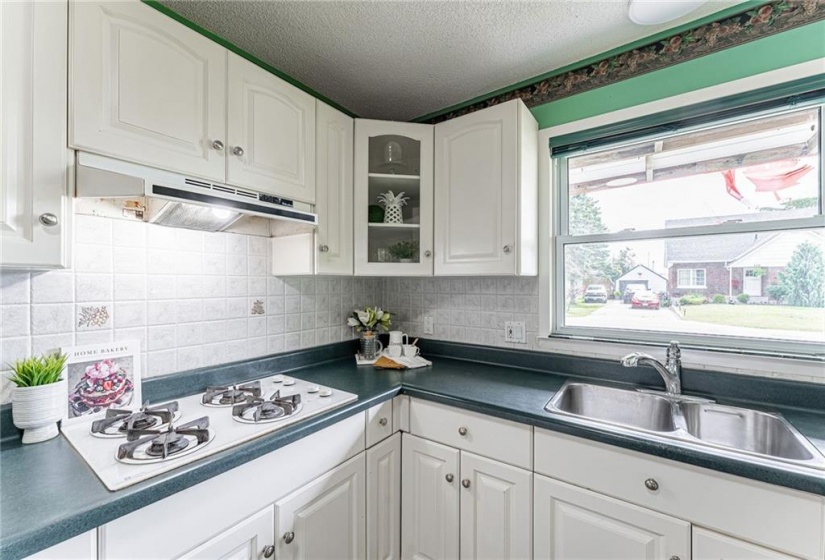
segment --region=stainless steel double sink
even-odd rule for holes
[[[567,382],[545,407],[545,411],[571,417],[585,422],[613,426],[716,449],[813,468],[825,469],[825,457],[781,415],[744,408],[721,405],[706,399],[651,391],[622,389],[608,386],[574,382]]]

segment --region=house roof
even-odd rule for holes
[[[667,278],[656,272],[644,265],[639,264],[635,266],[623,275],[616,280],[617,282],[628,278],[633,272],[640,268],[647,270],[650,273],[659,277],[663,280],[667,281]]]
[[[668,239],[665,248],[665,260],[669,267],[671,263],[712,262],[729,262],[737,258],[755,245],[776,236],[776,232],[716,235]],[[780,217],[784,219],[792,219],[811,216],[811,209],[782,210],[781,214],[774,212],[765,212],[725,216],[723,220],[747,223],[760,222],[774,220]],[[720,217],[708,217],[671,220],[665,222],[665,228],[688,227],[720,224]]]
[[[825,236],[815,231],[802,231],[784,231],[762,241],[751,247],[729,264],[730,268],[753,267],[786,267],[793,253],[799,245],[807,241],[819,245],[825,242]]]

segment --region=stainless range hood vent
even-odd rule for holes
[[[268,194],[176,174],[83,152],[77,152],[76,191],[79,198],[115,199],[122,198],[143,198],[149,222],[167,226],[208,231],[222,231],[248,216],[266,220],[290,222],[311,231],[317,224],[317,215],[312,212],[312,206]]]

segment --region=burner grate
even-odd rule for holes
[[[244,402],[249,397],[260,397],[262,393],[260,381],[257,381],[249,383],[229,386],[223,386],[207,387],[206,391],[202,397],[202,404],[209,406],[229,406]]]
[[[177,401],[151,406],[147,402],[137,411],[114,409],[107,410],[105,417],[91,423],[91,431],[94,435],[121,437],[127,434],[129,430],[138,429],[149,429],[155,427],[159,428],[172,422],[179,407]]]
[[[281,396],[279,391],[277,391],[267,400],[257,397],[248,398],[245,402],[233,406],[232,414],[234,418],[240,421],[258,423],[258,422],[273,421],[285,417],[291,416],[299,411],[301,403],[301,398],[300,394]]]
[[[135,429],[127,432],[127,443],[121,445],[118,449],[117,456],[118,460],[139,460],[138,452],[145,454],[149,459],[156,458],[166,459],[171,458],[193,445],[198,446],[206,443],[210,440],[209,417],[203,417],[177,426],[169,425],[165,430],[145,429]]]

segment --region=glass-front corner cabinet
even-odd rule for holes
[[[433,275],[433,125],[428,125],[368,120],[355,120],[354,204],[355,208],[355,274],[359,276],[382,275],[415,276]]]

